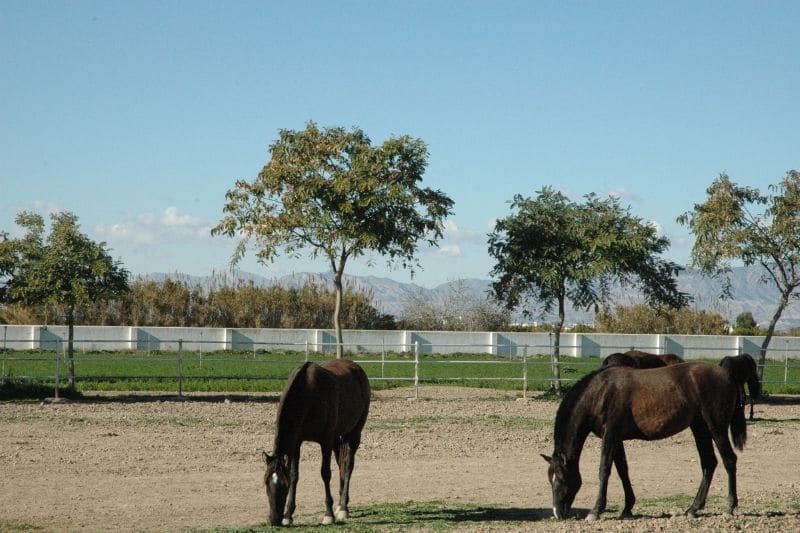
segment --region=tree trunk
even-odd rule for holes
[[[343,295],[343,283],[342,281],[344,269],[344,260],[341,260],[339,266],[334,273],[335,305],[333,315],[333,319],[336,338],[336,358],[340,360],[343,356],[343,337],[340,319]]]
[[[555,393],[560,396],[562,392],[561,385],[560,358],[560,337],[565,319],[565,305],[563,297],[559,297],[559,317],[558,322],[554,328],[554,339],[552,360],[553,386]]]
[[[765,365],[768,346],[773,336],[776,325],[780,318],[784,309],[787,307],[793,288],[782,290],[781,298],[777,308],[770,322],[760,350],[758,361],[758,369],[757,371],[759,380],[763,382],[763,374]]]

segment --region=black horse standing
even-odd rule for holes
[[[726,356],[720,362],[720,366],[728,370],[740,389],[740,401],[744,404],[746,400],[747,396],[744,391],[744,384],[747,383],[748,387],[750,408],[749,417],[752,421],[753,414],[754,399],[760,397],[761,393],[761,382],[759,381],[757,367],[756,363],[750,354],[746,353],[738,356]]]
[[[339,469],[339,503],[334,517],[341,521],[348,517],[349,487],[356,452],[360,444],[362,430],[367,420],[371,392],[367,376],[361,367],[349,360],[337,359],[320,365],[309,361],[295,370],[286,383],[278,409],[273,453],[263,453],[266,469],[264,480],[269,504],[269,520],[272,525],[291,525],[295,506],[296,488],[299,475],[300,448],[303,441],[319,442],[322,454],[321,475],[325,490],[325,511],[323,523],[328,525],[334,521],[333,499],[330,488],[331,470],[331,454],[333,450]]]
[[[675,354],[657,354],[635,350],[630,350],[623,353],[614,353],[606,357],[601,363],[601,367],[620,365],[643,369],[650,368],[657,368],[685,362],[681,357]]]
[[[623,485],[625,500],[622,516],[629,516],[636,499],[630,482],[623,441],[631,439],[654,440],[666,438],[687,428],[691,429],[700,458],[702,479],[695,498],[685,513],[692,518],[704,506],[717,461],[714,451],[715,443],[728,475],[728,512],[732,513],[738,503],[736,487],[736,457],[728,437],[729,428],[736,448],[742,449],[746,440],[746,428],[743,406],[737,400],[738,388],[727,371],[719,366],[694,362],[644,370],[622,365],[603,368],[586,375],[567,392],[558,409],[554,429],[554,448],[552,456],[541,455],[549,463],[548,474],[553,494],[553,511],[556,518],[566,518],[582,482],[579,467],[580,456],[587,436],[592,432],[603,440],[599,472],[600,486],[597,499],[586,520],[597,519],[606,508],[606,492],[612,463],[614,463]]]

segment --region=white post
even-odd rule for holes
[[[528,361],[527,354],[528,350],[528,346],[526,343],[523,350],[523,399],[527,399],[528,379]]]
[[[415,359],[415,373],[414,377],[415,395],[415,399],[418,399],[419,370],[419,341],[415,341],[414,345]]]
[[[178,394],[179,398],[182,398],[182,392],[183,370],[183,357],[182,350],[183,340],[179,338],[178,345],[179,349],[178,350]]]

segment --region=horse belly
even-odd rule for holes
[[[667,409],[650,406],[650,408],[646,408],[632,409],[633,426],[636,430],[627,438],[633,438],[645,440],[657,440],[667,438],[678,433],[686,428],[691,424],[693,416],[691,410],[685,408],[671,409]]]

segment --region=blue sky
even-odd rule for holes
[[[252,179],[263,166],[279,129],[302,129],[310,119],[322,126],[361,127],[377,145],[391,135],[411,135],[426,140],[431,154],[423,185],[443,190],[456,202],[439,249],[420,248],[421,267],[413,281],[428,287],[461,278],[487,278],[493,265],[485,241],[496,219],[510,214],[508,202],[517,192],[530,197],[547,184],[579,200],[585,193],[614,194],[636,215],[656,223],[673,244],[665,257],[686,264],[693,237],[674,219],[705,198],[705,189],[723,171],[736,182],[763,190],[800,166],[800,57],[795,36],[800,17],[800,2],[567,2],[375,1],[371,2],[31,1],[3,0],[0,13],[0,231],[18,232],[13,220],[19,211],[73,210],[89,237],[104,242],[132,273],[179,272],[200,275],[227,268],[234,241],[210,236],[208,230],[220,220],[226,192],[238,178]],[[327,270],[326,262],[282,259],[270,265],[257,265],[251,253],[239,267],[271,278],[294,272]],[[408,272],[388,269],[381,258],[349,264],[348,273],[411,280]]]

